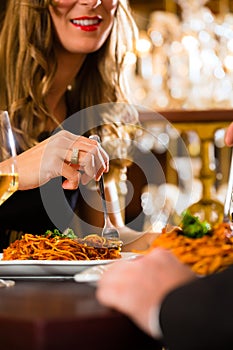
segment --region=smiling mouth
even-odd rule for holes
[[[98,17],[93,18],[81,17],[83,18],[73,19],[70,22],[77,27],[86,28],[96,28],[102,21],[102,19]]]

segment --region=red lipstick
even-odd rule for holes
[[[94,31],[98,29],[98,27],[102,21],[102,20],[99,16],[91,17],[87,16],[83,16],[71,20],[71,22],[75,27],[79,28],[84,31],[91,32],[89,31]]]

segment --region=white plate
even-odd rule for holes
[[[0,254],[0,277],[23,277],[36,277],[57,276],[61,277],[72,276],[82,271],[87,268],[94,266],[108,264],[120,259],[104,260],[78,260],[78,261],[50,260],[2,260],[2,254]],[[121,252],[122,259],[129,259],[134,258],[137,254],[129,252]]]

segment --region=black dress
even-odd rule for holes
[[[62,231],[71,225],[73,214],[78,196],[78,190],[72,191],[66,191],[61,188],[61,178],[56,178],[40,188],[24,191],[18,191],[11,196],[6,202],[1,205],[0,212],[0,247],[1,251],[9,245],[10,240],[13,240],[17,238],[23,233],[42,234],[47,231],[45,230],[57,228]]]

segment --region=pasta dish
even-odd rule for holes
[[[121,258],[121,245],[115,243],[97,235],[90,235],[83,238],[79,238],[73,239],[68,237],[49,234],[46,236],[41,236],[29,234],[24,234],[21,239],[17,240],[9,245],[9,247],[3,250],[3,256],[2,260],[76,260],[92,260],[115,259]]]
[[[189,265],[196,274],[201,275],[207,275],[224,269],[233,264],[233,233],[228,223],[221,223],[216,226],[208,233],[199,238],[194,238],[188,237],[182,234],[182,228],[178,227],[173,227],[171,230],[163,229],[162,233],[155,238],[150,247],[150,248],[143,252],[145,253],[156,247],[162,247],[171,251],[176,255],[181,262]]]

